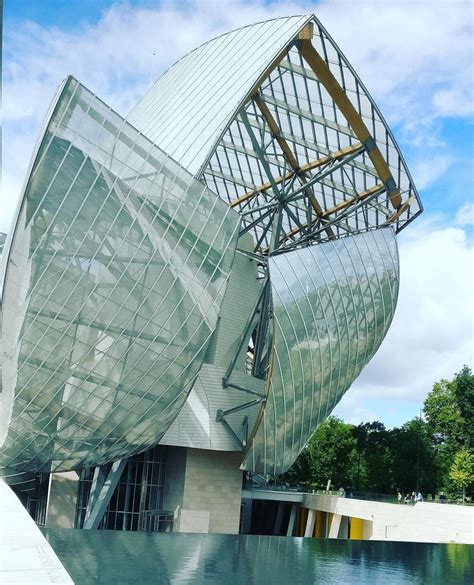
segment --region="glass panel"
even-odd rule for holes
[[[202,364],[210,336],[214,330],[233,259],[239,223],[238,214],[74,79],[67,79],[42,139],[25,193],[7,265],[3,302],[4,386],[16,394],[8,435],[0,457],[3,473],[11,474],[26,470],[66,470],[76,466],[93,466],[139,452],[157,443],[177,415]]]
[[[286,471],[296,458],[316,428],[331,412],[363,368],[376,352],[388,329],[395,310],[398,293],[399,274],[397,245],[392,228],[385,228],[282,254],[269,259],[274,311],[274,345],[267,401],[260,424],[257,429],[244,463],[248,470],[278,475]]]

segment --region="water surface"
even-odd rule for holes
[[[355,585],[359,583],[391,585],[465,585],[474,585],[474,547],[467,545],[334,540],[307,538],[249,535],[167,534],[134,532],[43,529],[44,533],[77,585],[100,584],[212,584],[251,585],[300,584]]]

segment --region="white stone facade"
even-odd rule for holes
[[[239,468],[240,453],[228,452],[218,452],[198,449],[170,448],[168,454],[167,477],[164,498],[164,507],[175,513],[174,532],[200,532],[237,534],[239,530],[240,509],[242,488],[242,472]]]

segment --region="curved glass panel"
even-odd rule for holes
[[[25,193],[7,263],[3,301],[3,386],[15,396],[7,438],[0,455],[4,474],[44,470],[59,471],[118,459],[155,445],[177,415],[202,364],[210,336],[214,330],[233,260],[239,224],[238,214],[80,84],[70,77],[64,86],[43,137]]]
[[[385,228],[297,250],[269,258],[274,312],[274,345],[267,402],[244,463],[244,469],[277,475],[285,472],[294,461],[316,428],[331,412],[363,368],[376,352],[388,329],[394,313],[398,294],[399,274],[397,245],[392,228]]]
[[[144,133],[156,144],[196,176],[211,153],[224,130],[234,117],[239,107],[251,92],[270,64],[285,48],[309,20],[311,16],[294,16],[280,18],[258,23],[238,29],[215,38],[187,54],[165,72],[134,107],[127,118],[134,126]]]

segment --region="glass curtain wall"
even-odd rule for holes
[[[267,401],[260,424],[253,438],[244,463],[247,470],[277,475],[285,472],[296,458],[320,423],[331,413],[346,391],[375,353],[384,338],[392,320],[398,296],[399,276],[398,251],[393,229],[388,227],[293,251],[270,258],[270,268],[273,304],[273,352],[269,374],[267,379],[268,391]]]
[[[166,467],[166,446],[158,446],[150,450],[132,457],[128,460],[123,472],[105,513],[99,529],[142,531],[164,531],[169,527],[165,519],[171,514],[163,510],[163,501]],[[81,471],[78,489],[78,496],[76,512],[76,528],[82,528],[89,498],[95,468],[89,468]],[[158,522],[154,521],[158,516]],[[111,467],[107,464],[106,469]]]
[[[15,395],[7,438],[0,454],[0,467],[7,476],[26,471],[63,471],[102,464],[143,451],[156,444],[178,414],[200,368],[217,319],[234,256],[239,224],[238,214],[74,79],[70,77],[64,84],[37,153],[18,218],[6,268],[3,302],[3,389]]]

